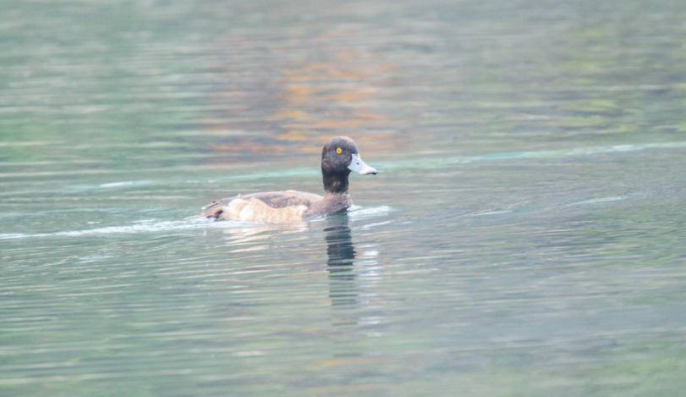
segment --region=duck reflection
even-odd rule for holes
[[[324,230],[327,244],[327,252],[328,258],[327,265],[327,269],[329,273],[329,281],[330,289],[329,294],[333,307],[347,307],[354,308],[358,303],[358,297],[359,295],[354,264],[356,253],[352,238],[348,217],[345,213],[337,216],[327,217],[327,224]]]

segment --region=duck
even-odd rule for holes
[[[293,190],[262,192],[229,197],[216,200],[202,208],[202,216],[209,219],[262,223],[289,223],[300,222],[344,213],[352,206],[352,202],[349,191],[349,174],[353,172],[363,175],[376,175],[378,171],[364,162],[355,142],[351,138],[344,136],[338,136],[330,139],[322,148],[321,163],[321,169],[325,194],[323,195]]]

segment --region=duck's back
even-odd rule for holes
[[[216,201],[203,208],[202,215],[209,218],[253,222],[280,223],[289,223],[302,221],[305,214],[323,200],[322,196],[310,193],[289,190],[283,191],[265,192],[231,197]]]

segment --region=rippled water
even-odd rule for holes
[[[686,385],[686,212],[686,120],[683,109],[686,104],[686,3],[680,0],[538,1],[320,1],[316,2],[48,1],[0,1],[0,256],[0,396],[611,396],[679,396]],[[352,193],[357,206],[347,215],[290,227],[211,222],[196,218],[201,206],[222,195],[291,188],[319,192],[318,152],[328,136],[347,134],[357,140],[366,161],[382,171],[377,177],[352,177]]]

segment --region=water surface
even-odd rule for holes
[[[0,396],[351,396],[673,396],[686,388],[686,244],[684,201],[686,190],[686,51],[686,3],[679,1],[441,1],[315,2],[50,1],[0,1],[0,237]],[[318,159],[323,141],[341,133],[355,138],[367,162],[381,170],[379,176],[351,178],[355,208],[348,214],[293,227],[205,222],[194,217],[202,205],[222,195],[291,188],[320,192]]]

